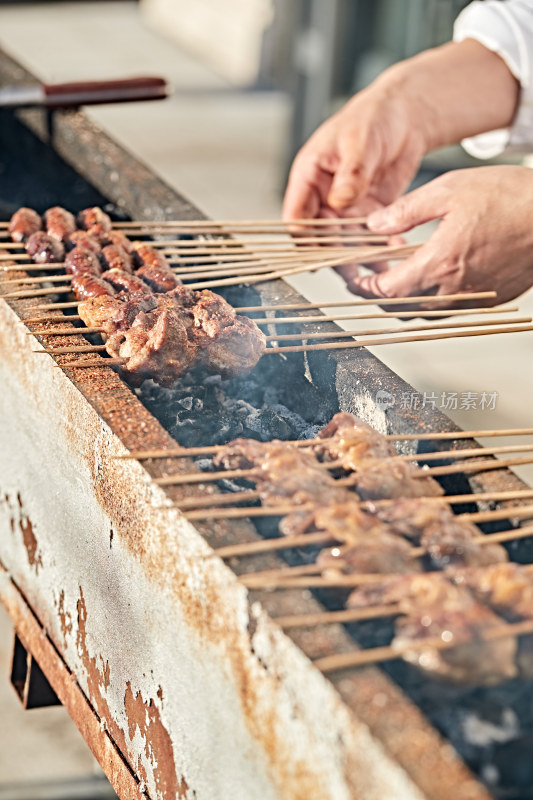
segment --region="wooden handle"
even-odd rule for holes
[[[151,100],[167,98],[169,92],[166,81],[159,77],[139,77],[135,78],[117,80],[80,82],[48,85],[43,85],[45,97],[45,105],[50,108],[62,108],[75,106]]]

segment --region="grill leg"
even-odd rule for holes
[[[28,709],[59,705],[60,701],[38,664],[33,657],[24,647],[17,635],[15,634],[12,660],[11,681],[24,708]]]

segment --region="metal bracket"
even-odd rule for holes
[[[60,701],[40,667],[31,654],[27,651],[17,635],[15,633],[12,661],[11,682],[23,706],[26,710],[34,708],[61,705]]]

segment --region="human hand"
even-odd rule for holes
[[[488,166],[450,172],[402,197],[387,208],[369,215],[368,226],[373,232],[394,235],[403,233],[420,224],[433,220],[441,219],[438,229],[415,254],[401,263],[377,274],[361,277],[355,274],[348,280],[348,288],[356,294],[371,298],[407,297],[411,295],[436,295],[493,290],[497,292],[497,298],[485,300],[484,305],[494,305],[514,299],[533,285],[533,170],[518,166]],[[433,299],[429,306],[436,307]]]
[[[392,202],[409,184],[426,149],[422,127],[416,124],[416,103],[384,79],[359,93],[338,112],[321,126],[298,153],[291,169],[283,207],[283,218],[288,221],[301,218],[329,218],[366,215]]]
[[[406,189],[415,173],[421,158],[428,151],[479,133],[509,126],[514,118],[519,95],[519,85],[503,60],[496,54],[475,40],[467,39],[426,51],[388,69],[366,89],[355,96],[336,114],[322,125],[298,153],[291,170],[282,214],[286,221],[302,218],[327,218],[365,215],[393,201]]]

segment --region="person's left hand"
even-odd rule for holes
[[[368,219],[368,228],[375,233],[391,235],[403,233],[418,225],[432,220],[441,219],[439,226],[427,242],[410,258],[379,273],[360,277],[355,269],[344,277],[351,292],[370,298],[388,298],[427,294],[434,296],[464,292],[497,291],[497,298],[483,301],[483,305],[494,305],[514,299],[533,285],[533,169],[517,166],[488,166],[450,172],[403,196],[389,206],[370,215]],[[430,307],[436,307],[433,299]]]

